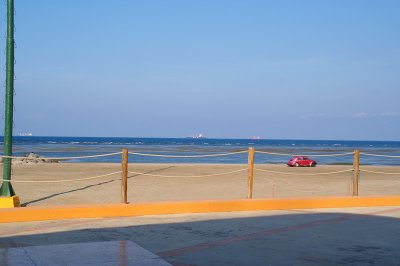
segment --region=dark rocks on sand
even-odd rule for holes
[[[45,157],[42,157],[35,153],[31,152],[31,153],[25,155],[24,158],[17,158],[12,160],[12,164],[16,165],[23,164],[29,164],[48,163],[59,163],[59,160],[53,159],[49,159]]]

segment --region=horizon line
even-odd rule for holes
[[[158,139],[181,139],[204,140],[248,140],[256,141],[275,140],[281,140],[304,141],[342,141],[347,142],[354,141],[377,142],[400,142],[400,140],[375,140],[367,139],[369,140],[341,139],[303,139],[281,138],[270,138],[252,139],[251,137],[247,138],[243,138],[221,137],[206,137],[202,138],[180,137],[142,137],[134,136],[136,137],[129,136],[131,137],[125,136],[72,136],[68,136],[52,135],[54,136],[46,135],[40,135],[22,136],[14,135],[13,137],[23,138],[42,137],[54,137],[77,138],[127,138]],[[4,138],[4,135],[0,135],[0,138]]]

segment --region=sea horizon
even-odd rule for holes
[[[209,137],[206,135],[200,139],[225,140],[271,140],[276,141],[274,140],[281,141],[289,140],[302,141],[335,141],[352,142],[356,141],[363,142],[400,142],[400,140],[394,140],[390,139],[388,140],[366,139],[341,139],[309,138],[311,139],[301,138],[298,139],[294,138],[267,138],[261,137],[257,139],[253,137]],[[13,135],[13,139],[17,137],[30,138],[87,138],[120,138],[143,139],[186,139],[184,138],[191,139],[198,139],[190,135],[186,136],[168,137],[157,137],[125,136],[81,136],[73,135],[75,136],[67,135],[35,135]],[[0,135],[0,145],[3,141],[4,135]]]
[[[132,152],[150,154],[190,156],[226,153],[245,151],[252,147],[257,151],[261,151],[274,153],[274,155],[261,154],[257,153],[255,157],[255,163],[268,163],[275,164],[286,163],[291,155],[315,155],[319,164],[352,164],[353,160],[352,154],[341,156],[330,156],[337,154],[350,153],[357,149],[364,153],[393,156],[400,156],[400,141],[371,141],[337,140],[305,140],[283,139],[267,139],[193,138],[185,138],[117,137],[69,137],[47,136],[13,136],[13,156],[24,156],[33,152],[45,157],[75,157],[120,152],[123,148],[127,148]],[[148,156],[130,155],[130,162],[143,163],[210,163],[243,164],[247,163],[247,153],[228,156],[201,158],[169,158]],[[361,163],[371,165],[400,165],[400,158],[361,156]],[[120,162],[120,155],[110,157],[87,158],[68,160],[64,162]],[[0,152],[4,148],[1,144]],[[325,155],[321,158],[316,155]]]

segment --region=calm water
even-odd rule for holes
[[[314,140],[267,140],[231,139],[198,139],[176,138],[121,138],[99,137],[14,137],[13,150],[15,156],[22,156],[30,152],[34,152],[47,157],[65,157],[91,155],[121,151],[122,147],[134,152],[175,155],[196,155],[231,152],[245,150],[252,146],[257,150],[267,151],[277,153],[297,154],[301,155],[345,153],[359,148],[362,152],[389,155],[400,155],[400,141],[346,141]],[[189,158],[185,159],[177,158],[144,157],[129,155],[129,162],[147,163],[247,163],[247,153],[225,157],[197,158]],[[400,165],[400,158],[390,158],[361,156],[361,163],[373,165]],[[314,157],[319,164],[352,164],[353,155],[337,157]],[[286,163],[291,156],[276,156],[256,154],[255,163]],[[67,162],[120,162],[121,156],[117,155],[112,157],[102,157],[91,159],[80,159],[71,160]]]

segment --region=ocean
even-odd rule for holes
[[[250,147],[254,147],[256,151],[265,151],[269,152],[299,155],[308,155],[320,164],[353,164],[353,155],[339,156],[313,157],[312,155],[325,155],[351,152],[357,149],[365,153],[395,156],[400,156],[400,141],[349,141],[327,140],[307,140],[239,139],[203,139],[181,138],[140,138],[108,137],[65,137],[15,136],[13,140],[13,156],[22,156],[33,152],[45,157],[74,157],[118,152],[125,148],[132,152],[151,154],[174,155],[199,155],[227,153],[246,150]],[[129,162],[134,163],[217,163],[228,164],[247,163],[247,153],[218,157],[194,158],[170,158],[129,155]],[[400,158],[380,157],[361,155],[360,163],[367,165],[400,165]],[[255,163],[285,164],[291,157],[286,155],[270,155],[255,153]],[[109,157],[86,158],[69,160],[63,162],[105,162],[116,163],[121,161],[121,154]]]

